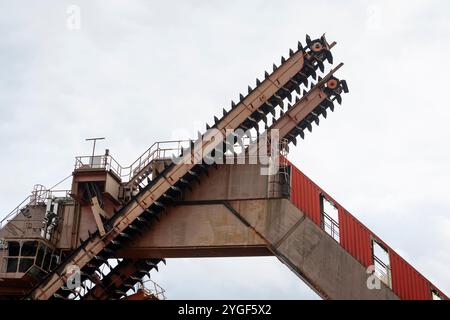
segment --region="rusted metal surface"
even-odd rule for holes
[[[137,292],[125,298],[127,299],[124,300],[157,300],[159,299],[152,294],[144,289],[139,289]]]
[[[339,221],[340,245],[357,260],[364,266],[368,267],[374,264],[372,252],[372,239],[374,239],[386,248],[389,253],[392,286],[392,290],[402,299],[411,300],[428,300],[432,299],[431,291],[436,290],[442,298],[447,299],[449,298],[408,263],[402,258],[391,248],[323,190],[319,187],[296,167],[290,162],[291,172],[291,201],[320,227],[321,223],[321,216],[320,199],[321,195],[332,201],[337,208],[339,213]]]
[[[117,295],[116,291],[121,289],[124,284],[124,281],[134,274],[138,271],[138,262],[142,262],[140,260],[124,259],[114,268],[115,272],[113,273],[109,273],[102,281],[101,285],[97,285],[92,289],[90,290],[88,294],[83,297],[84,300],[105,300]],[[129,289],[122,289],[126,291]]]
[[[266,80],[257,83],[257,87],[253,90],[249,90],[249,94],[245,97],[241,95],[240,101],[237,105],[233,104],[230,112],[225,112],[222,118],[215,121],[214,130],[206,132],[203,137],[194,143],[194,148],[197,144],[202,143],[201,153],[195,152],[182,155],[183,164],[174,165],[168,168],[163,178],[157,179],[136,196],[132,201],[116,214],[110,222],[108,233],[103,238],[98,234],[92,236],[83,243],[81,248],[73,253],[67,261],[61,265],[60,270],[48,276],[40,286],[36,287],[31,294],[31,299],[49,299],[62,287],[67,280],[67,276],[64,272],[65,265],[74,264],[83,268],[95,255],[102,259],[101,252],[117,237],[124,234],[125,230],[150,207],[160,207],[158,200],[169,192],[172,187],[179,188],[175,186],[184,176],[189,175],[196,177],[197,173],[193,172],[196,163],[202,160],[204,155],[209,153],[223,143],[227,130],[236,130],[247,121],[273,96],[286,96],[282,92],[286,84],[303,69],[306,58],[312,59],[315,54],[303,52],[303,48],[299,44],[299,49],[295,54],[292,50],[289,59],[283,61],[282,65],[270,75],[266,72]],[[324,46],[326,41],[323,37]]]
[[[71,253],[53,274],[49,274],[37,288],[31,293],[30,298],[46,299],[58,296],[64,298],[69,290],[63,287],[67,280],[66,267],[74,265],[80,267],[83,274],[88,275],[95,273],[107,259],[114,256],[127,240],[137,236],[171,204],[179,193],[191,188],[190,183],[199,179],[199,174],[205,170],[205,164],[197,165],[209,153],[223,143],[229,132],[238,129],[256,129],[263,121],[267,129],[267,116],[271,113],[274,117],[282,120],[286,106],[285,101],[304,96],[314,97],[313,93],[318,92],[318,99],[307,101],[306,106],[312,109],[324,99],[331,97],[331,93],[321,93],[321,86],[325,81],[318,80],[320,85],[313,88],[319,69],[323,74],[325,61],[332,63],[332,56],[329,50],[334,44],[329,45],[324,36],[319,39],[313,40],[307,35],[307,46],[303,47],[299,41],[297,51],[289,50],[289,58],[282,57],[279,68],[274,64],[272,73],[265,72],[264,80],[257,79],[254,90],[249,86],[247,96],[240,94],[240,100],[237,104],[232,102],[230,111],[223,110],[223,117],[214,117],[214,126],[205,125],[208,131],[191,144],[191,151],[181,154],[182,164],[171,163],[157,170],[155,176],[148,166],[160,149],[159,145],[146,151],[130,168],[123,168],[109,155],[109,151],[100,156],[95,156],[95,150],[90,157],[77,157],[71,196],[80,204],[79,217],[75,222],[78,226],[73,234],[80,237],[80,246]],[[298,105],[287,107],[292,109],[288,115],[294,119],[287,125],[282,125],[280,129],[285,129],[289,136],[294,139],[300,134],[294,126],[311,127],[311,119],[302,119],[306,116],[311,116],[314,121],[332,105],[331,99],[315,113],[299,108],[304,115],[292,112],[299,110]],[[99,201],[97,206],[106,214],[97,217],[97,223],[88,215],[92,210],[89,206],[95,203],[96,197]],[[131,180],[133,185],[129,191],[126,183],[126,179]],[[340,99],[339,93],[334,93],[333,99]],[[312,92],[300,88],[301,84],[306,88],[310,87]],[[181,151],[179,144],[174,151]],[[279,116],[276,116],[275,108],[278,108]],[[87,230],[87,234],[83,234],[80,230]],[[115,179],[109,179],[109,175],[113,175]],[[102,178],[101,174],[106,175],[106,179]],[[196,145],[202,145],[197,150]]]
[[[125,300],[165,300],[166,298],[165,294],[165,290],[161,287],[155,282],[150,279],[140,283],[139,288],[135,293],[126,297]]]
[[[141,177],[144,173],[154,161],[164,159],[170,159],[174,156],[177,156],[183,147],[185,147],[189,144],[189,140],[169,140],[167,141],[160,141],[156,142],[150,147],[129,166],[125,167],[121,166],[118,161],[108,154],[102,155],[98,155],[80,156],[76,157],[75,170],[80,171],[84,170],[89,171],[102,169],[112,173],[123,182],[127,183],[124,187],[134,187],[141,182]]]
[[[341,93],[348,92],[346,81],[335,78],[333,74],[342,64],[326,75],[324,79],[316,76],[317,68],[324,74],[324,61],[333,62],[329,49],[335,44],[329,45],[324,37],[313,41],[307,35],[307,45],[304,49],[299,42],[297,52],[290,50],[289,59],[282,58],[282,64],[278,67],[274,66],[273,73],[265,73],[265,81],[256,80],[256,89],[249,87],[247,96],[240,95],[240,101],[227,112],[224,108],[222,117],[214,117],[214,126],[206,125],[207,131],[194,142],[189,141],[190,149],[184,150],[179,142],[173,149],[155,144],[129,167],[123,168],[107,153],[101,156],[78,157],[74,175],[74,183],[71,195],[81,207],[72,238],[79,236],[81,244],[30,293],[30,299],[69,298],[69,291],[64,286],[67,280],[66,265],[77,265],[86,279],[100,271],[110,258],[114,258],[127,248],[126,243],[141,236],[172,205],[179,201],[179,195],[193,189],[193,182],[200,181],[200,175],[208,171],[208,165],[201,163],[211,151],[223,144],[230,130],[243,129],[257,129],[258,138],[266,137],[274,131],[279,132],[280,138],[295,145],[298,137],[304,138],[306,130],[312,131],[312,124],[319,124],[319,115],[326,119],[328,110],[334,111],[334,101],[341,103]],[[360,286],[365,286],[360,280],[365,278],[365,269],[375,263],[372,253],[373,239],[387,250],[390,261],[386,275],[393,277],[386,282],[403,299],[430,299],[432,289],[445,296],[360,222],[290,163],[291,171],[291,200],[312,222],[305,218],[311,227],[336,249],[352,262],[342,269],[352,269],[351,264],[355,265],[360,272],[358,280],[352,280]],[[118,265],[108,274],[103,275],[95,287],[83,287],[87,289],[80,298],[112,299],[124,299],[128,291],[162,260],[139,261],[142,257],[136,254],[137,262],[130,260]],[[322,195],[337,208],[339,224],[336,229],[339,236],[330,240],[324,227]],[[172,150],[176,155],[181,150],[181,164],[164,160]],[[233,191],[241,199],[239,188],[231,187],[224,193],[223,200],[233,199]],[[307,263],[319,263],[327,251],[325,245],[314,260],[301,262],[298,266],[303,266]],[[90,214],[86,219],[93,203],[99,213],[96,223]],[[341,297],[332,286],[327,289],[330,297]],[[203,194],[215,198],[214,189],[210,188]],[[273,114],[272,126],[268,127],[267,115]],[[269,190],[265,182],[255,184],[262,187],[264,192]],[[354,290],[343,297],[357,298]],[[287,245],[286,253],[293,254],[292,245]],[[267,130],[260,134],[258,129],[262,123]],[[388,295],[374,295],[381,299],[393,294],[389,289]],[[294,234],[289,232],[279,244]],[[257,146],[270,149],[270,143]],[[140,292],[135,298],[148,298]],[[223,179],[215,179],[215,183],[225,183]],[[239,179],[246,179],[246,174],[240,174]],[[338,275],[342,282],[346,274]],[[274,191],[270,189],[270,194],[277,197]],[[345,251],[355,258],[360,264],[351,258]],[[303,238],[300,233],[296,240]],[[310,274],[311,279],[318,275]]]
[[[318,83],[308,92],[305,92],[302,99],[296,99],[295,104],[289,105],[287,114],[281,113],[279,118],[275,125],[271,126],[268,131],[276,129],[281,131],[282,139],[289,135],[287,140],[296,142],[296,135],[305,136],[298,130],[304,130],[311,127],[311,121],[318,123],[318,116],[322,115],[326,118],[326,110],[329,109],[333,110],[333,101],[337,99],[340,104],[340,92],[348,92],[345,81],[340,81],[333,77],[334,72],[343,64],[341,64],[333,70],[323,79],[319,79]],[[251,119],[250,123],[256,123],[252,115],[240,125],[244,128],[248,128],[247,120]],[[290,90],[294,89],[299,92],[299,87],[292,86],[292,84],[300,85],[297,81],[291,79]],[[332,80],[336,81],[333,88],[329,88],[328,83]],[[220,128],[220,122],[217,118],[215,128]],[[265,111],[258,111],[259,114],[270,111],[270,108]],[[241,102],[246,100],[246,98],[241,97]],[[323,67],[317,66],[315,68],[323,69]],[[265,77],[271,79],[267,73]],[[291,57],[296,55],[292,52]],[[280,70],[275,68],[274,72]],[[313,120],[307,118],[312,116]],[[283,87],[282,90],[289,90]],[[278,94],[274,94],[279,99]],[[249,95],[252,93],[250,89]],[[226,129],[230,129],[229,125]],[[302,77],[306,76],[303,73]],[[224,117],[227,115],[224,112]],[[335,45],[333,43],[330,47]],[[323,39],[324,43],[327,42]],[[325,101],[323,105],[321,103]],[[317,63],[319,64],[324,62]]]

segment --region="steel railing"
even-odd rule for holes
[[[340,242],[339,225],[339,223],[332,218],[327,214],[324,212],[322,212],[322,228],[334,239],[338,242]]]
[[[189,147],[190,140],[173,140],[171,141],[164,141],[156,142],[139,157],[128,167],[122,167],[111,155],[87,156],[82,156],[76,157],[75,170],[89,169],[104,169],[108,171],[111,171],[125,182],[131,181],[136,176],[152,162],[152,161],[160,159],[169,159],[178,156],[183,148]]]
[[[381,259],[374,255],[373,254],[374,264],[374,272],[376,276],[388,286],[391,287],[391,270],[390,266],[385,264]]]
[[[165,289],[163,288],[154,281],[150,279],[147,279],[137,284],[137,289],[144,290],[145,290],[149,293],[154,296],[159,300],[165,300],[166,298],[165,293]]]
[[[187,148],[190,146],[191,140],[170,140],[164,141],[156,142],[149,148],[128,167],[122,167],[110,154],[93,156],[80,156],[76,157],[75,170],[81,170],[102,169],[112,172],[124,182],[130,182],[135,178],[155,160],[164,159],[169,159],[180,156],[182,148]],[[243,151],[251,144],[256,141],[256,137],[252,137],[244,136],[241,143],[237,143],[235,147]],[[282,140],[280,146],[280,150],[286,150],[286,139]]]
[[[17,215],[23,212],[27,206],[32,205],[36,205],[45,204],[47,200],[52,198],[59,197],[69,197],[70,190],[53,190],[47,189],[41,185],[35,185],[35,186],[31,194],[26,198],[16,207],[0,221],[0,229],[3,229],[6,224],[10,221],[14,219]]]
[[[117,175],[117,176],[122,177],[122,172],[124,168],[110,155],[101,155],[99,156],[80,156],[76,157],[75,166],[75,170],[90,169],[104,169],[108,171],[111,171]]]

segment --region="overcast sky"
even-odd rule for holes
[[[333,50],[335,61],[346,63],[338,75],[348,81],[350,93],[344,96],[343,106],[325,120],[297,148],[291,148],[290,160],[445,292],[450,294],[450,198],[449,194],[450,164],[450,107],[446,95],[449,89],[450,26],[449,21],[450,3],[446,1],[142,1],[135,0],[121,1],[17,1],[0,0],[0,141],[1,155],[0,216],[4,216],[27,196],[35,182],[50,186],[71,173],[75,156],[89,153],[90,147],[83,139],[94,136],[108,137],[98,148],[109,148],[116,159],[126,166],[155,141],[191,137],[242,92],[284,55],[308,34],[315,38],[326,32],[328,39],[339,43]],[[190,259],[170,260],[155,278],[166,289],[168,298],[318,298],[315,294],[274,258],[240,258],[236,259]],[[81,29],[67,29],[67,9],[73,3],[81,8]]]

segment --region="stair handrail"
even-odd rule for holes
[[[24,207],[25,207],[24,203],[28,204],[30,199],[33,196],[31,195],[30,195],[26,198],[16,207],[0,221],[0,230],[3,229],[3,228],[6,224],[8,222],[11,220],[20,213],[20,210]]]
[[[103,168],[107,170],[110,170],[123,180],[123,182],[131,182],[141,171],[144,168],[156,159],[166,158],[167,152],[174,151],[180,151],[184,143],[189,143],[191,140],[168,140],[166,141],[159,141],[154,143],[129,166],[123,168],[110,154],[100,155],[80,156],[76,157],[75,168],[76,170],[84,167],[91,168]],[[176,144],[176,147],[163,147],[167,144]],[[99,163],[94,163],[94,159],[98,159]]]
[[[57,190],[47,189],[41,185],[35,185],[34,189],[28,197],[27,197],[8,214],[0,221],[0,230],[3,229],[6,224],[13,219],[19,214],[20,214],[25,207],[30,204],[38,205],[38,203],[42,203],[46,200],[52,197],[54,193],[60,193],[64,192],[66,198],[68,197],[70,192],[69,190]]]
[[[132,181],[139,172],[154,160],[157,159],[165,158],[166,154],[166,151],[181,151],[182,145],[184,143],[189,143],[191,140],[167,140],[165,141],[158,141],[153,144],[139,157],[129,166],[121,169],[124,171],[128,171],[128,174],[121,175],[124,177],[128,177],[127,182]],[[166,148],[160,147],[166,144],[172,144],[176,142],[177,146],[170,148],[168,147]]]
[[[137,284],[137,289],[145,290],[160,300],[166,300],[165,291],[165,289],[151,279],[147,279]]]
[[[153,156],[154,153],[158,150],[159,142],[156,142],[150,146],[146,151],[133,162],[130,166],[126,167],[127,170],[128,168],[128,180],[126,181],[131,181],[134,176],[135,175],[140,171],[143,162],[146,162],[149,158]],[[146,155],[148,156],[143,160]]]

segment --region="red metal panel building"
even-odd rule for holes
[[[432,299],[432,289],[441,297],[448,300],[447,296],[430,282],[366,227],[297,168],[292,163],[288,162],[291,174],[291,201],[314,222],[320,226],[322,217],[321,208],[321,196],[325,196],[329,200],[333,202],[334,206],[338,209],[339,223],[339,233],[340,245],[364,266],[367,267],[374,264],[374,260],[372,252],[372,239],[376,240],[381,245],[388,250],[391,273],[392,290],[402,299],[413,300],[428,300]]]

